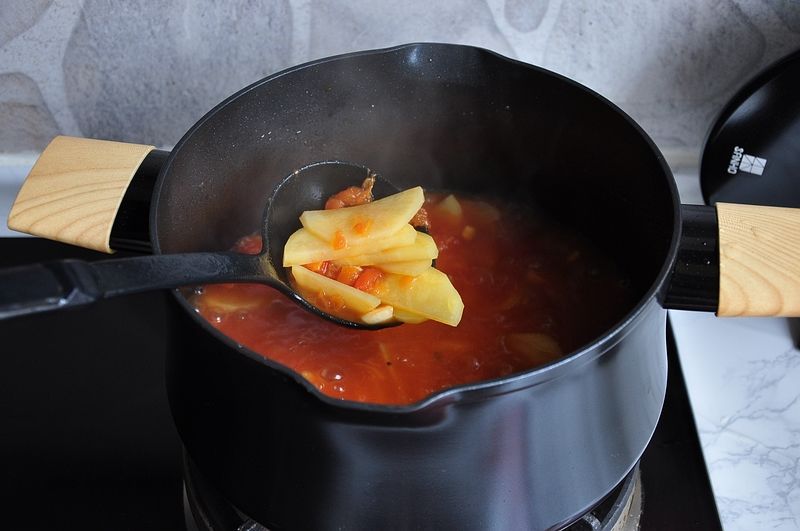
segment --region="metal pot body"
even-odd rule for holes
[[[273,529],[550,529],[572,521],[609,492],[637,462],[657,424],[666,386],[665,312],[658,301],[674,257],[680,230],[677,194],[671,176],[655,146],[632,120],[602,97],[558,75],[475,48],[440,44],[419,44],[316,61],[272,76],[236,94],[202,119],[174,149],[155,187],[150,228],[155,252],[225,249],[241,235],[257,231],[264,205],[275,183],[295,169],[313,161],[331,159],[357,161],[378,170],[400,187],[417,185],[532,204],[585,233],[626,268],[641,300],[603,336],[555,364],[506,378],[452,389],[405,408],[341,402],[322,396],[301,377],[216,333],[176,291],[167,384],[173,415],[188,454],[199,469],[238,509]]]

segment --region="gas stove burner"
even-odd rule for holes
[[[602,502],[576,522],[566,527],[564,531],[638,531],[643,504],[643,497],[639,466],[637,465],[626,477]]]
[[[204,480],[184,452],[183,472],[184,513],[187,531],[269,531],[268,528],[249,518],[227,502],[224,498],[208,481]],[[639,529],[639,522],[642,510],[642,489],[638,464],[600,503],[578,520],[562,529],[562,531],[635,531]]]

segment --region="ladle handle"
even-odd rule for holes
[[[35,264],[0,270],[0,320],[36,313],[85,305],[95,301],[100,297],[99,287],[86,262],[75,260],[60,261]]]
[[[9,215],[8,224],[10,229],[107,253],[113,252],[110,243],[111,232],[120,204],[133,177],[147,155],[153,150],[154,146],[61,136],[56,136],[36,161],[19,192]]]
[[[77,260],[62,260],[0,270],[0,320],[25,315],[85,305],[102,299],[154,290],[221,282],[257,282],[279,285],[268,275],[264,274],[261,257],[231,253],[192,253],[186,254],[142,256],[93,262]]]
[[[738,204],[716,203],[719,231],[719,301],[717,314],[721,316],[800,316],[800,209]]]

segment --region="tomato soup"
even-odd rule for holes
[[[578,235],[552,224],[527,209],[459,197],[460,212],[440,207],[443,195],[429,195],[426,204],[431,234],[440,249],[436,267],[450,276],[464,303],[463,317],[457,328],[431,321],[374,331],[361,331],[343,328],[312,315],[269,286],[244,284],[205,285],[193,298],[197,310],[217,329],[246,347],[301,374],[324,394],[344,400],[400,405],[413,403],[445,388],[522,372],[555,360],[599,336],[633,306],[633,294],[621,270]],[[257,253],[262,245],[258,236],[247,236],[236,243],[235,251]]]

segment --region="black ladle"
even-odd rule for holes
[[[374,330],[400,324],[393,322],[372,325],[340,318],[324,312],[304,299],[291,285],[282,264],[284,246],[289,236],[300,227],[299,216],[303,211],[321,209],[328,197],[349,186],[360,185],[367,176],[375,173],[365,167],[338,161],[326,161],[308,165],[292,173],[277,186],[267,205],[262,226],[262,251],[257,256],[228,252],[207,252],[153,255],[88,262],[79,260],[62,260],[0,270],[0,319],[85,305],[102,299],[154,290],[218,283],[260,283],[272,286],[313,314],[342,326],[368,330]],[[374,197],[384,197],[400,191],[382,178],[377,178],[373,190]]]

